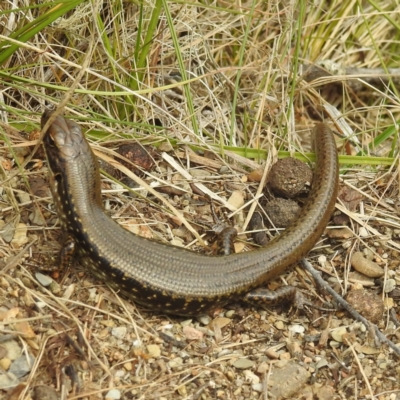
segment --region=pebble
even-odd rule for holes
[[[279,359],[279,354],[272,348],[270,348],[265,351],[265,355],[270,359],[275,359],[275,360]]]
[[[237,209],[238,209],[244,205],[244,201],[243,192],[241,192],[236,190],[234,191],[233,191],[229,199],[228,198],[228,203]]]
[[[254,366],[255,364],[255,362],[246,358],[240,358],[233,363],[233,366],[238,369],[248,369]]]
[[[246,380],[252,384],[256,384],[260,383],[260,378],[251,371],[249,370],[245,370],[244,373],[245,378],[246,376]]]
[[[232,353],[232,350],[230,349],[224,349],[217,353],[218,358],[225,356]]]
[[[330,347],[334,348],[338,348],[340,347],[340,343],[336,341],[332,340],[329,342]]]
[[[42,211],[38,208],[35,208],[34,211],[29,214],[29,221],[34,225],[44,226],[46,224],[46,220],[44,219]]]
[[[292,333],[297,333],[301,334],[305,332],[305,330],[304,326],[296,324],[292,325],[291,325],[288,327],[289,331],[294,332]]]
[[[117,400],[121,399],[121,392],[117,389],[112,389],[106,394],[105,399],[106,400]]]
[[[38,385],[40,386],[36,386],[33,390],[32,400],[59,400],[61,396],[57,392],[53,387],[42,385]]]
[[[395,289],[396,285],[396,283],[395,279],[387,279],[385,282],[384,288],[384,292],[386,293],[390,293],[391,291]]]
[[[18,384],[18,380],[16,376],[10,373],[1,373],[0,376],[0,389],[8,389]]]
[[[343,334],[344,336],[347,332],[347,329],[344,327],[338,327],[340,328],[333,329],[331,332],[331,336],[335,341],[339,342],[343,342]]]
[[[230,168],[227,166],[223,165],[219,170],[219,174],[223,175],[228,174],[232,173],[231,172]]]
[[[114,327],[111,332],[113,336],[119,339],[123,339],[125,336],[127,332],[127,328],[122,326],[123,327]]]
[[[204,325],[208,325],[211,321],[211,317],[208,315],[204,314],[199,316],[198,315],[197,319],[200,323]]]
[[[199,340],[203,338],[204,334],[203,332],[191,326],[186,326],[183,328],[183,332],[187,340]]]
[[[6,350],[6,357],[13,361],[14,360],[21,356],[22,352],[21,348],[16,340],[8,340],[8,341],[1,343],[1,347]]]
[[[283,322],[279,320],[280,321],[275,322],[274,326],[279,330],[283,330],[285,327],[285,326]]]
[[[5,358],[0,359],[0,368],[1,368],[6,371],[9,369],[12,362],[10,359],[5,357]]]
[[[260,393],[263,392],[263,384],[261,383],[256,383],[258,384],[253,384],[252,387],[253,390]]]
[[[161,355],[161,350],[159,346],[154,344],[149,344],[151,345],[147,345],[147,350],[149,354],[152,358],[159,358]]]
[[[353,232],[348,228],[346,226],[345,228],[331,229],[328,230],[327,235],[329,238],[336,239],[348,239],[354,236]]]
[[[11,373],[18,378],[20,378],[28,374],[31,370],[34,364],[35,358],[31,355],[29,353],[28,357],[25,355],[20,356],[20,357],[15,360],[14,360],[9,369],[10,374]]]
[[[359,343],[355,343],[354,345],[354,349],[359,353],[370,355],[378,354],[380,353],[380,349],[367,345],[362,345]]]
[[[171,360],[167,363],[170,368],[172,369],[177,368],[183,365],[183,359],[181,357],[177,357]]]
[[[26,224],[22,223],[18,223],[15,230],[13,238],[11,242],[12,247],[16,249],[20,248],[28,242],[27,233],[28,228]]]
[[[46,287],[50,286],[50,285],[53,281],[54,280],[50,277],[39,272],[36,272],[35,276],[37,280],[42,286]]]
[[[0,220],[0,236],[6,243],[10,243],[14,235],[15,228],[13,223],[12,222],[6,223],[2,220]]]
[[[324,267],[327,261],[327,257],[324,255],[320,255],[318,258],[318,264],[323,267]]]
[[[21,204],[26,203],[30,201],[30,195],[28,193],[22,192],[20,192],[17,194]]]
[[[309,378],[310,374],[307,369],[294,362],[289,362],[282,368],[274,368],[268,380],[268,398],[297,398],[301,388],[305,385]]]
[[[374,252],[369,248],[365,248],[362,253],[363,253],[364,257],[368,259],[369,260],[373,260],[375,256]]]
[[[369,277],[375,278],[383,276],[384,270],[378,265],[374,262],[365,258],[362,252],[355,252],[351,259],[351,264],[355,270]]]

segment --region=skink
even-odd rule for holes
[[[254,251],[222,256],[210,256],[150,240],[130,233],[105,214],[102,207],[100,177],[97,160],[78,124],[58,115],[46,132],[44,138],[44,146],[50,173],[50,185],[56,209],[63,230],[67,237],[72,238],[81,264],[91,270],[94,275],[104,280],[124,295],[143,305],[147,308],[173,314],[188,315],[200,314],[233,301],[251,299],[262,285],[281,274],[309,252],[322,234],[334,209],[338,187],[338,157],[335,142],[330,128],[322,122],[313,128],[314,144],[317,158],[311,191],[299,217],[294,224],[264,247]],[[42,128],[49,117],[50,110],[42,115]]]

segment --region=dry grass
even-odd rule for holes
[[[33,370],[12,393],[13,398],[29,398],[33,387],[42,384],[55,386],[65,398],[103,398],[110,388],[117,387],[127,399],[269,399],[266,387],[276,361],[264,354],[274,348],[281,360],[293,359],[312,373],[325,358],[329,367],[322,367],[295,398],[320,393],[323,387],[332,388],[335,398],[392,398],[399,390],[400,363],[385,347],[373,355],[361,354],[343,344],[333,349],[328,341],[320,348],[287,328],[291,325],[304,325],[308,335],[325,334],[335,326],[348,326],[360,336],[349,339],[362,342],[366,337],[345,314],[323,315],[318,323],[307,316],[290,317],[270,311],[236,309],[229,326],[205,326],[195,320],[188,325],[205,334],[201,339],[189,340],[182,319],[149,313],[124,300],[78,268],[62,273],[58,289],[47,290],[38,285],[32,263],[32,253],[53,253],[57,248],[58,229],[48,192],[41,196],[32,194],[32,178],[47,176],[41,151],[29,156],[38,136],[26,134],[39,127],[40,116],[46,106],[63,105],[63,114],[81,123],[99,157],[109,161],[118,143],[135,141],[160,147],[169,142],[174,146],[170,154],[186,169],[193,150],[202,150],[197,168],[210,173],[201,181],[224,203],[232,188],[243,192],[252,205],[256,187],[242,183],[245,172],[256,167],[263,158],[267,158],[266,169],[278,157],[291,153],[302,159],[309,149],[308,128],[321,119],[330,121],[335,130],[354,141],[340,151],[343,182],[365,196],[355,211],[340,207],[350,217],[351,247],[335,246],[324,269],[341,279],[343,293],[349,289],[349,258],[354,250],[370,248],[388,268],[387,277],[400,281],[398,197],[399,193],[397,122],[400,118],[396,75],[389,69],[398,67],[400,14],[397,2],[314,2],[261,1],[146,2],[141,8],[133,2],[83,2],[58,20],[48,23],[59,6],[22,9],[25,3],[16,0],[0,4],[1,119],[0,252],[0,299],[3,306],[0,332],[11,335],[36,358]],[[170,241],[176,236],[169,212],[185,215],[188,231],[185,246],[210,219],[207,212],[202,220],[199,204],[189,206],[180,196],[165,197],[147,186],[152,197],[133,201],[109,180],[104,181],[110,212],[140,224],[140,233]],[[141,185],[158,180],[163,185],[179,184],[176,167],[156,158],[157,168],[146,175],[144,182],[117,162],[113,164]],[[331,74],[312,80],[303,78],[307,64],[333,65]],[[43,14],[46,18],[41,29],[31,38],[12,35]],[[244,373],[233,365],[242,356],[255,361],[254,367]],[[395,325],[384,318],[380,325],[396,343]],[[236,223],[245,228],[248,223],[247,213],[236,213]],[[375,74],[373,84],[362,68],[373,72],[382,67],[387,74]],[[111,333],[114,327],[128,328],[121,340]],[[301,355],[291,351],[290,342],[301,344]],[[16,334],[25,327],[27,323],[35,334]],[[356,69],[350,81],[345,74],[347,68]],[[284,278],[289,282],[298,279],[292,272]],[[219,168],[226,165],[226,175],[221,178]],[[160,332],[175,337],[168,343]],[[22,232],[20,242],[15,241],[16,232]],[[151,356],[155,349],[161,350],[160,356]],[[79,378],[68,375],[72,369]],[[183,363],[174,367],[173,359]]]

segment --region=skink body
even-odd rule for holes
[[[168,313],[187,315],[200,314],[233,301],[239,301],[255,289],[281,274],[309,252],[322,234],[334,209],[338,187],[338,158],[335,142],[330,128],[323,123],[316,125],[313,131],[317,158],[311,191],[299,217],[294,224],[264,247],[254,251],[224,256],[210,256],[146,239],[128,232],[104,213],[101,198],[100,177],[97,160],[78,124],[58,115],[44,136],[44,146],[50,171],[50,186],[63,231],[75,240],[80,263],[125,295],[148,308]],[[42,127],[50,115],[46,111],[42,118]]]

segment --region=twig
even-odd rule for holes
[[[311,264],[307,260],[303,259],[301,262],[302,267],[311,274],[315,281],[327,292],[354,318],[364,324],[368,330],[372,327],[375,331],[376,336],[378,337],[380,341],[386,343],[393,350],[396,355],[400,357],[400,348],[387,338],[384,334],[379,331],[378,327],[370,322],[365,318],[359,314],[355,309],[338,294],[323,280],[319,272],[313,268]]]

